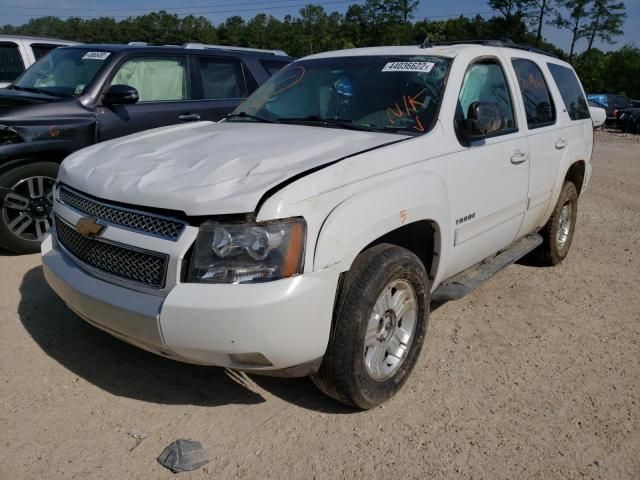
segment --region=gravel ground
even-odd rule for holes
[[[308,379],[278,379],[236,374],[220,369],[178,364],[131,347],[83,323],[58,300],[44,282],[38,256],[0,256],[0,479],[99,478],[172,478],[155,460],[165,446],[177,438],[199,439],[208,451],[210,463],[196,472],[181,474],[179,478],[308,478],[405,478],[426,479],[601,478],[620,480],[640,477],[640,145],[605,133],[598,133],[592,185],[581,201],[579,225],[571,252],[562,266],[544,269],[517,265],[504,271],[467,298],[444,305],[432,314],[425,347],[412,377],[400,394],[382,407],[366,412],[354,412],[320,395]]]

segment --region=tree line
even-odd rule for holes
[[[624,3],[616,0],[488,0],[488,5],[496,13],[489,18],[460,16],[448,19],[414,19],[420,0],[368,0],[361,4],[351,4],[344,13],[327,11],[320,5],[306,5],[297,16],[278,18],[262,12],[247,20],[233,15],[217,26],[204,16],[183,16],[163,11],[117,20],[111,17],[89,18],[72,17],[63,20],[52,16],[33,19],[20,26],[6,25],[0,28],[0,33],[48,36],[90,43],[123,43],[138,41],[156,44],[180,44],[186,42],[233,45],[257,48],[282,49],[297,57],[328,50],[381,45],[417,44],[428,38],[433,41],[509,38],[513,41],[538,46],[574,63],[588,91],[601,91],[626,94],[636,98],[640,97],[640,49],[628,45],[617,51],[604,53],[594,47],[596,40],[612,45],[621,33],[626,14]],[[544,24],[570,31],[571,41],[567,52],[545,40],[541,34]],[[575,53],[582,40],[587,42],[586,49],[580,54]]]

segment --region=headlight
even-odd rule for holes
[[[22,137],[10,128],[4,126],[0,126],[0,146],[13,144],[20,143],[24,141]]]
[[[209,283],[248,283],[263,282],[286,278],[301,273],[303,265],[306,225],[303,219],[295,218],[265,223],[227,223],[208,221],[201,225],[196,241],[187,279],[188,282]]]

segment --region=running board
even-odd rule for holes
[[[462,298],[470,293],[503,269],[512,264],[532,251],[544,241],[539,234],[535,233],[522,238],[515,242],[509,247],[496,255],[457,274],[444,281],[432,294],[432,302],[441,303]]]

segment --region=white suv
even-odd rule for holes
[[[222,123],[202,122],[156,129],[92,146],[71,155],[62,164],[55,193],[55,228],[42,244],[44,271],[49,284],[78,315],[119,338],[153,352],[182,361],[285,376],[311,375],[322,391],[343,402],[365,409],[380,404],[401,388],[417,360],[426,331],[430,304],[462,297],[493,274],[526,254],[542,265],[557,265],[568,253],[575,227],[578,197],[588,184],[594,133],[583,91],[571,65],[547,55],[497,43],[411,46],[344,50],[305,57],[281,70]]]
[[[4,88],[10,84],[16,79],[30,66],[50,51],[61,46],[70,45],[77,43],[63,40],[48,38],[25,36],[0,35],[0,88]]]

